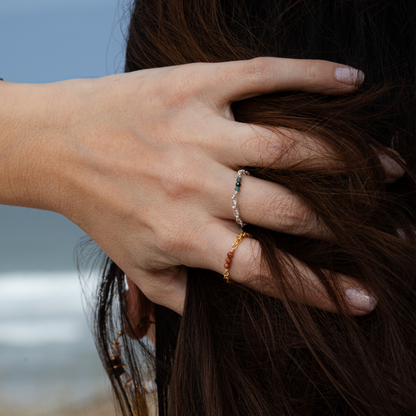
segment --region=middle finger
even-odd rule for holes
[[[221,145],[216,148],[218,152],[216,158],[220,163],[233,168],[240,166],[259,166],[280,169],[297,166],[299,169],[336,168],[340,163],[336,158],[334,153],[329,148],[322,145],[319,140],[305,133],[285,128],[277,128],[269,129],[264,127],[235,122],[225,121],[226,138],[222,140]]]

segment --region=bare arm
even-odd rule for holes
[[[215,64],[194,64],[114,75],[94,80],[74,80],[44,85],[0,83],[0,203],[49,210],[63,214],[83,229],[129,276],[150,300],[180,312],[182,308],[186,278],[183,266],[200,267],[222,272],[225,255],[240,231],[230,206],[236,170],[260,159],[265,166],[275,161],[277,154],[265,151],[270,138],[284,144],[289,132],[271,133],[267,130],[235,122],[230,108],[231,102],[254,95],[279,90],[300,90],[333,94],[351,93],[359,83],[360,74],[336,64],[322,61],[298,61],[274,58],[261,58],[252,61]],[[324,237],[313,216],[297,197],[286,188],[247,176],[239,201],[243,221],[294,234]],[[237,252],[233,267],[233,279],[243,281],[248,270],[256,270],[258,246],[245,240]],[[292,157],[311,157],[308,137],[292,133],[297,150]],[[304,302],[329,310],[334,306],[312,294]],[[352,314],[362,314],[372,309],[357,309],[352,306]],[[355,286],[353,279],[346,278],[346,290]],[[258,204],[270,200],[275,204]]]

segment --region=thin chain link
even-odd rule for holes
[[[242,169],[238,171],[237,182],[237,184],[240,183],[240,186],[237,186],[235,190],[231,199],[231,206],[236,219],[236,222],[243,228],[246,224],[241,220],[240,215],[239,209],[237,207],[237,195],[240,190],[241,183],[241,179],[243,175],[250,176],[250,173],[247,171]]]
[[[233,254],[237,247],[242,241],[245,238],[252,238],[254,237],[250,234],[246,232],[242,232],[237,236],[231,249],[230,252],[231,253]],[[229,268],[226,268],[224,271],[223,278],[227,281],[225,282],[229,283],[232,281],[230,279]]]

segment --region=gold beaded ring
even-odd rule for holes
[[[225,270],[223,276],[227,283],[231,283],[230,277],[229,270],[233,256],[234,256],[234,252],[243,239],[247,237],[248,238],[253,238],[252,235],[246,232],[242,232],[237,236],[233,245],[230,251],[229,253],[228,251],[227,257],[224,264]]]

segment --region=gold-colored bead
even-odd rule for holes
[[[252,235],[246,232],[242,232],[237,236],[233,245],[230,251],[231,253],[235,253],[234,252],[243,239],[247,237],[248,238],[253,238]],[[227,283],[231,283],[230,275],[229,272],[229,268],[226,268],[224,271],[223,277],[226,281]]]

